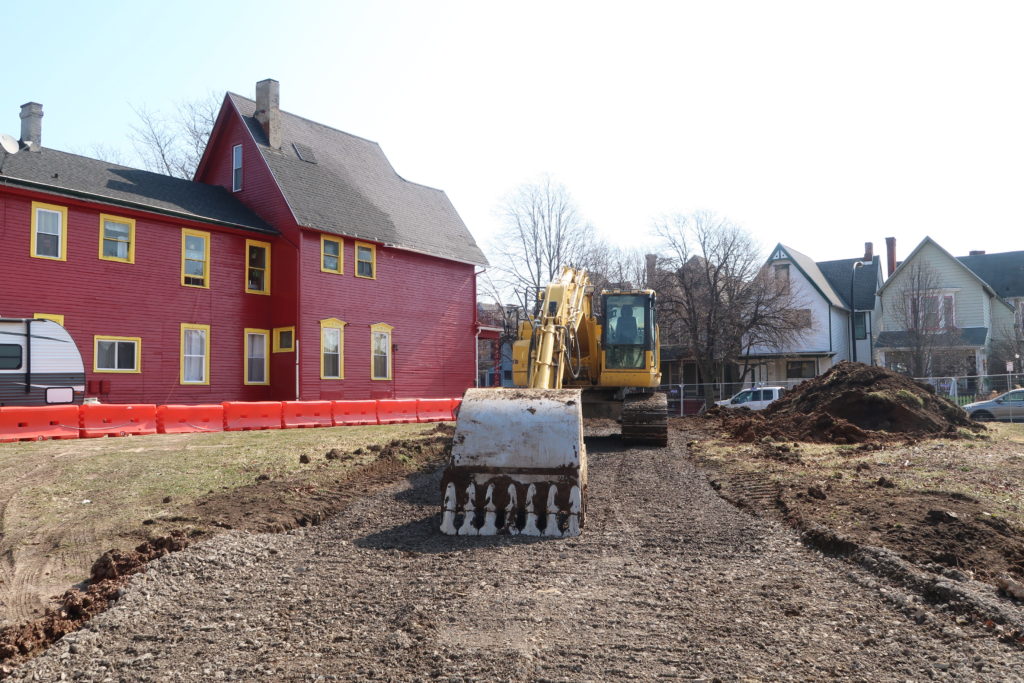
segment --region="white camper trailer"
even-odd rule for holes
[[[0,406],[31,406],[61,404],[81,404],[84,398],[85,380],[83,360],[74,340],[63,326],[51,320],[0,318]]]

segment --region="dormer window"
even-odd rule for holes
[[[232,191],[237,192],[242,189],[242,145],[235,145],[232,149]]]

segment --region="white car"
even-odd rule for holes
[[[769,386],[742,390],[729,399],[717,401],[716,405],[725,408],[748,408],[752,410],[761,410],[767,407],[772,402],[786,394],[786,388],[777,386]]]

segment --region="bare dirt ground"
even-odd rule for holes
[[[431,452],[441,455],[429,434],[435,425],[410,425],[174,435],[0,444],[0,663],[5,659],[3,630],[38,617],[68,588],[90,578],[90,567],[105,550],[115,548],[128,553],[141,544],[148,544],[146,554],[153,557],[173,533],[189,540],[230,528],[258,531],[281,531],[320,520],[353,495],[361,495],[377,480],[392,481]],[[357,474],[360,480],[345,487],[338,484]],[[399,459],[394,443],[405,444]]]
[[[154,681],[239,680],[551,681],[692,679],[779,680],[837,678],[856,680],[1024,680],[1024,651],[1016,641],[1024,620],[1023,607],[964,573],[911,565],[896,554],[804,528],[805,545],[794,530],[751,507],[746,512],[725,501],[693,462],[687,444],[707,439],[707,431],[681,423],[673,428],[668,449],[627,449],[617,439],[593,430],[586,439],[591,463],[587,527],[578,539],[476,538],[445,537],[437,533],[440,473],[435,469],[353,497],[323,524],[275,535],[230,531],[154,561],[145,572],[131,577],[115,605],[10,674],[12,680]]]

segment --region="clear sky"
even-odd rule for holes
[[[82,153],[98,143],[130,153],[129,126],[135,121],[132,106],[169,111],[178,102],[228,90],[252,97],[256,80],[279,79],[282,109],[379,142],[402,177],[445,190],[482,247],[499,227],[494,207],[515,186],[548,172],[571,190],[586,217],[607,239],[624,246],[651,247],[651,219],[669,213],[706,209],[730,217],[754,234],[766,250],[780,241],[818,260],[856,257],[870,240],[881,254],[885,237],[895,236],[900,258],[928,234],[956,255],[1024,249],[1024,39],[1024,4],[1013,2],[738,2],[398,1],[92,2],[35,0],[3,3],[5,67],[0,91],[0,131],[19,136],[19,106],[29,100],[44,103],[43,145]]]

